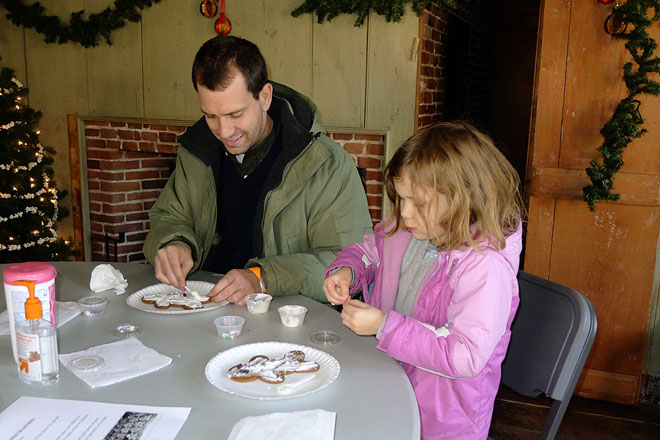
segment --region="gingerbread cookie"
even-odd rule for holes
[[[237,365],[232,367],[227,371],[228,377],[235,381],[242,382],[249,382],[259,379],[264,382],[272,384],[278,384],[284,382],[286,375],[294,373],[309,373],[318,371],[320,367],[318,363],[311,361],[305,361],[305,356],[304,352],[297,350],[293,350],[277,358],[272,359],[262,355],[257,355],[253,357],[246,363]]]
[[[173,292],[175,293],[153,293],[145,294],[141,299],[143,303],[152,304],[158,309],[166,309],[172,307],[177,307],[189,310],[203,308],[203,304],[209,303],[212,300],[208,297],[199,295],[197,292],[191,292],[193,295],[182,293]]]

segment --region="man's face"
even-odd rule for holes
[[[258,100],[248,91],[244,76],[237,70],[234,77],[226,88],[222,90],[211,90],[198,83],[198,91],[201,111],[205,116],[207,124],[215,136],[223,143],[230,154],[243,154],[266,138],[272,128],[272,121],[267,113],[272,100],[272,86],[269,82],[261,89]]]

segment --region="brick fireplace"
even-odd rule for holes
[[[490,25],[494,14],[492,1],[474,0],[470,2],[457,2],[457,9],[441,8],[437,1],[430,2],[424,9],[419,21],[419,38],[415,116],[415,129],[418,130],[442,121],[459,119],[469,121],[478,126],[483,125],[487,118],[489,84],[493,81],[487,65],[493,37]]]
[[[76,234],[75,245],[85,259],[93,261],[144,262],[142,247],[149,228],[148,211],[155,202],[168,179],[174,166],[178,145],[176,140],[194,121],[157,121],[111,118],[81,118],[71,114],[69,118],[69,129],[74,225]],[[328,135],[350,153],[361,173],[366,190],[370,214],[374,223],[382,219],[382,201],[383,159],[387,132],[359,129],[328,128]]]

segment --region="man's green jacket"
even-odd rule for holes
[[[257,210],[257,224],[244,226],[253,228],[254,253],[259,256],[247,262],[246,267],[261,266],[269,294],[275,295],[302,294],[320,301],[326,301],[322,286],[325,268],[334,260],[341,249],[362,239],[365,234],[370,233],[372,224],[363,187],[352,157],[326,136],[312,100],[287,87],[273,82],[274,95],[269,114],[281,124],[283,148],[267,179],[278,182],[276,186],[265,194]],[[213,244],[223,239],[216,234],[217,204],[215,181],[212,165],[214,155],[225,154],[224,145],[209,131],[206,120],[202,118],[180,137],[175,170],[149,214],[151,227],[144,246],[144,254],[152,265],[158,249],[174,241],[183,241],[191,245],[195,261],[193,272],[202,266]]]

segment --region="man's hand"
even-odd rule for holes
[[[194,265],[190,248],[185,244],[181,242],[175,242],[158,250],[154,259],[155,277],[162,282],[173,286],[181,290],[184,290],[188,273]]]
[[[261,287],[259,279],[250,269],[232,269],[212,288],[208,295],[215,302],[219,302],[225,300],[240,306],[245,306],[245,297],[249,294],[261,292]]]
[[[353,276],[352,271],[349,267],[342,267],[325,279],[322,288],[329,302],[334,305],[343,304],[349,299],[349,291]]]
[[[359,335],[376,335],[383,319],[385,315],[382,311],[367,304],[361,301],[353,299],[350,299],[344,303],[341,315],[343,324]]]

